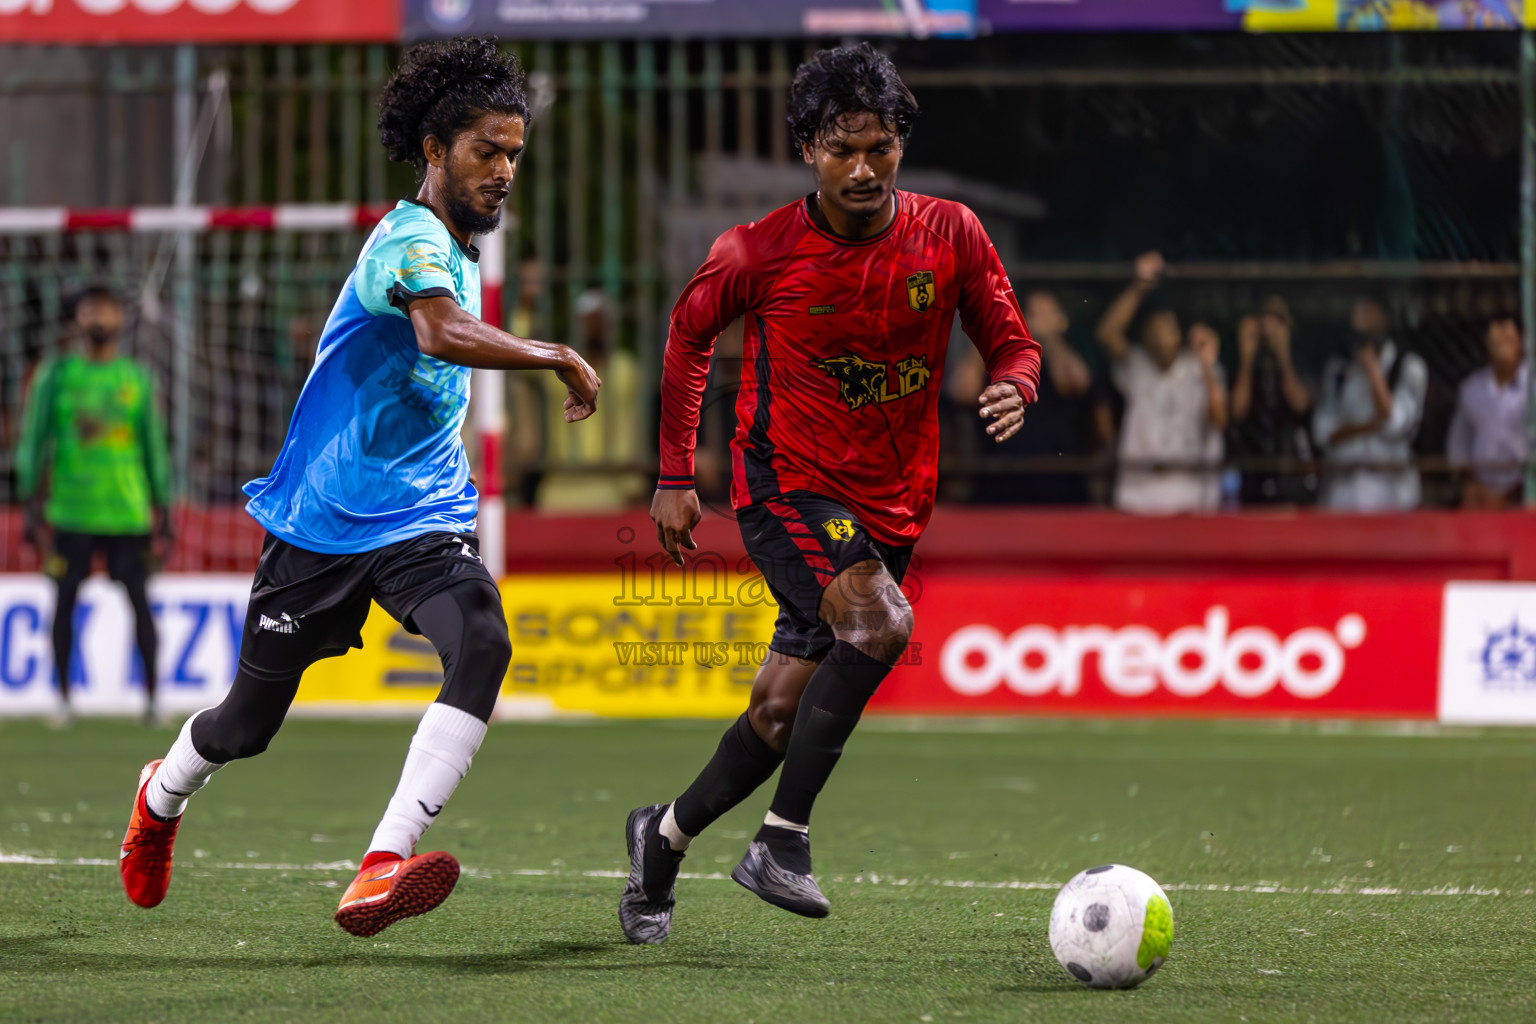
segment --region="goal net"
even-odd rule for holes
[[[348,205],[226,210],[179,208],[105,212],[12,209],[0,211],[0,509],[10,508],[0,539],[0,571],[32,568],[31,557],[18,543],[15,449],[29,383],[41,362],[81,345],[72,321],[74,301],[86,287],[106,286],[122,297],[126,313],[122,350],[148,367],[156,382],[160,409],[167,425],[179,519],[173,567],[186,570],[249,569],[259,549],[259,531],[243,512],[242,484],[267,472],[282,442],[294,402],[313,361],[319,332],[369,230],[382,212]]]

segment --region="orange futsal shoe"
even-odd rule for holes
[[[125,890],[130,900],[140,907],[149,908],[157,906],[165,897],[171,877],[173,846],[180,819],[162,821],[150,815],[145,802],[145,794],[148,783],[163,761],[157,759],[146,764],[142,770],[129,826],[120,849],[120,871]]]
[[[460,869],[458,862],[451,854],[439,851],[403,859],[393,859],[361,869],[345,892],[335,915],[335,921],[342,929],[355,936],[366,937],[376,934],[399,920],[429,912],[442,903],[452,891],[459,877]]]

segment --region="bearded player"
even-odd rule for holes
[[[618,914],[631,943],[660,943],[669,933],[679,863],[693,838],[783,768],[766,819],[731,877],[767,902],[806,917],[825,917],[830,905],[813,878],[808,831],[812,808],[869,700],[907,646],[914,618],[900,587],[912,550],[931,516],[936,482],[940,377],[955,312],[987,362],[991,384],[979,396],[979,412],[998,443],[1016,434],[1035,393],[1041,359],[1003,268],[976,216],[956,203],[896,190],[896,176],[918,106],[889,60],[865,44],[820,52],[797,71],[790,100],[791,131],[816,179],[817,192],[721,237],[674,307],[664,364],[660,478],[651,511],[660,542],[680,566],[701,512],[692,477],[695,436],[713,341],[730,322],[743,317],[745,346],[733,452],[732,501],[747,550],[781,609],[769,653],[755,678],[748,710],[727,730],[706,768],[675,802],[636,809],[626,823],[631,869]]]
[[[513,337],[480,320],[479,277],[472,237],[496,230],[523,146],[529,115],[522,68],[487,39],[413,48],[382,92],[379,127],[391,159],[415,164],[422,182],[416,199],[400,201],[371,234],[329,317],[282,449],[270,474],[247,485],[248,511],[267,531],[252,591],[235,679],[223,702],[190,718],[164,759],[145,766],[121,854],[122,879],[132,902],[150,908],[162,901],[170,879],[173,841],[187,801],[225,763],[261,753],[278,730],[308,665],[362,646],[360,630],[374,600],[412,632],[426,636],[441,656],[445,683],[414,734],[396,789],[334,918],[344,930],[363,937],[441,904],[457,882],[459,864],[445,851],[415,855],[415,845],[454,792],[486,732],[511,652],[499,591],[477,553],[475,492],[460,434],[468,408],[471,368],[554,370],[568,387],[564,418],[570,423],[593,414],[600,382],[571,348]]]

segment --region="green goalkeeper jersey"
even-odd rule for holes
[[[46,476],[49,492],[44,516],[55,529],[82,533],[116,535],[150,533],[153,507],[169,503],[169,465],[163,424],[155,408],[153,383],[146,369],[126,356],[105,361],[69,356],[42,364],[28,394],[17,459],[18,482],[23,500],[35,494]]]

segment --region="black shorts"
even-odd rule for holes
[[[794,658],[820,658],[836,642],[832,627],[818,618],[823,591],[840,572],[860,562],[873,559],[883,563],[899,585],[904,580],[913,547],[887,544],[872,537],[854,514],[834,499],[808,491],[792,491],[737,510],[738,522],[748,554],[762,574],[780,609],[770,649]]]
[[[52,549],[44,564],[45,573],[57,580],[78,583],[91,575],[94,555],[98,551],[104,552],[109,577],[118,582],[143,581],[148,575],[154,562],[151,538],[149,534],[110,535],[55,531],[52,540]]]
[[[240,651],[240,666],[260,678],[293,678],[318,660],[344,654],[349,648],[362,648],[361,630],[374,600],[410,632],[419,634],[410,615],[426,598],[466,580],[482,581],[495,590],[496,584],[478,555],[478,538],[472,534],[430,533],[365,553],[339,555],[310,552],[267,534],[249,601]]]

